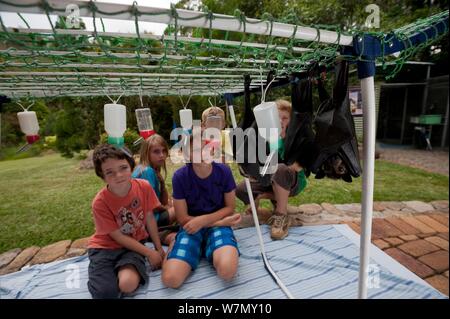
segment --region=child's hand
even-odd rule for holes
[[[206,226],[205,223],[203,216],[199,216],[193,218],[183,226],[184,230],[189,234],[193,234],[197,232],[202,228]]]
[[[152,270],[155,270],[161,268],[163,258],[161,256],[160,252],[158,252],[152,249],[150,249],[147,255],[147,258],[151,266]]]
[[[157,250],[160,255],[162,259],[163,261],[166,255],[166,253],[162,247],[161,248]]]
[[[230,216],[228,216],[217,222],[212,225],[214,226],[225,226],[231,227],[237,225],[241,220],[241,215],[239,214],[234,214]]]

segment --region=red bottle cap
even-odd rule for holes
[[[27,135],[26,138],[28,144],[32,144],[41,138],[40,137],[39,135]]]

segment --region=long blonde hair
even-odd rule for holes
[[[157,172],[156,168],[150,161],[150,155],[151,151],[154,146],[159,145],[163,147],[168,157],[169,151],[169,147],[166,141],[161,135],[157,134],[153,134],[142,142],[140,150],[140,159],[139,161],[141,173],[145,168],[146,166],[150,166]],[[162,167],[164,171],[164,180],[167,174],[166,164],[165,161]]]

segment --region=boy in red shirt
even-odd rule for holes
[[[160,203],[148,182],[144,180],[132,179],[131,175],[135,165],[134,159],[126,152],[111,145],[100,145],[95,149],[93,158],[96,174],[104,180],[107,185],[98,192],[92,203],[92,208],[95,225],[95,234],[90,238],[88,248],[90,262],[88,271],[89,275],[88,288],[93,298],[119,298],[124,293],[130,293],[136,290],[140,284],[145,284],[148,279],[145,263],[145,258],[147,258],[153,270],[160,267],[165,254],[158,235],[157,225],[153,213],[153,209],[160,206]],[[148,248],[144,244],[149,234],[157,250]]]

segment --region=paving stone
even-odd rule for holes
[[[352,203],[350,204],[338,204],[334,205],[336,208],[342,211],[354,213],[361,214],[361,204],[359,203]]]
[[[316,225],[317,222],[318,221],[315,221],[316,223],[306,223],[306,225],[299,216],[298,214],[296,215],[291,215],[290,218],[291,226],[295,226],[312,225]],[[319,225],[320,223],[320,222],[318,223]]]
[[[373,244],[377,246],[379,248],[383,250],[386,249],[390,247],[390,244],[387,242],[381,239],[377,239],[373,241]]]
[[[252,214],[242,214],[241,216],[241,220],[239,224],[235,226],[233,226],[233,229],[237,229],[250,227],[254,227],[254,223]],[[265,224],[267,220],[272,214],[267,209],[259,208],[258,211],[258,217],[259,223],[260,225]],[[269,212],[269,214],[266,213]]]
[[[305,223],[309,221],[311,222],[318,221],[322,222],[322,224],[336,224],[343,220],[353,221],[352,220],[352,218],[347,216],[344,217],[331,214],[325,211],[321,211],[323,212],[319,216],[307,218],[302,214],[298,215],[301,220],[305,222]]]
[[[87,251],[87,249],[83,248],[69,248],[69,249],[65,255],[59,258],[65,259],[79,256],[84,255]]]
[[[432,205],[425,203],[421,201],[405,201],[403,202],[406,206],[406,208],[408,208],[412,209],[417,212],[424,212],[432,210],[434,210],[434,208]]]
[[[14,248],[16,249],[13,249],[1,254],[0,257],[0,268],[2,268],[6,266],[13,260],[17,257],[22,250],[23,249],[18,248]]]
[[[295,215],[295,217],[298,221],[303,223],[306,225],[323,224],[322,212],[323,210],[321,206],[317,204],[304,204],[298,206],[299,210],[299,213]]]
[[[406,254],[397,248],[390,248],[384,251],[386,253],[396,260],[411,271],[417,275],[422,278],[428,277],[434,274],[433,269],[415,259],[407,254]]]
[[[447,200],[436,200],[438,201],[433,201],[429,203],[437,210],[448,210],[449,208],[449,201]]]
[[[345,213],[337,208],[333,205],[329,203],[322,203],[321,205],[323,209],[324,210],[331,214],[337,215],[340,216],[345,216]]]
[[[30,265],[47,263],[53,261],[59,257],[64,256],[67,251],[71,243],[71,240],[63,240],[44,247],[36,254],[30,262]]]
[[[1,269],[0,270],[0,275],[3,275],[8,273],[15,272],[19,270],[32,259],[35,255],[40,249],[41,248],[37,246],[33,246],[25,249],[10,263],[5,267]]]
[[[394,246],[394,247],[399,245],[405,242],[399,238],[395,237],[391,237],[389,238],[383,238],[383,240],[387,242],[392,246]]]
[[[383,218],[402,217],[408,216],[412,216],[416,213],[402,211],[394,210],[386,209],[388,210],[385,210],[381,213]]]
[[[386,205],[382,202],[373,202],[373,210],[376,211],[380,211],[380,212],[385,210],[387,209]]]
[[[439,232],[447,232],[450,230],[444,225],[443,225],[432,218],[428,216],[424,215],[423,215],[416,216],[416,220],[417,219],[433,229],[434,231]]]
[[[315,203],[313,204],[303,204],[298,206],[299,210],[300,210],[301,214],[308,216],[312,216],[317,215],[321,213],[323,209],[319,204],[315,204]]]
[[[298,206],[294,206],[288,205],[287,208],[287,213],[290,214],[297,214],[301,212],[300,208]]]
[[[433,213],[426,215],[432,218],[438,222],[448,227],[449,227],[449,215],[447,214],[440,214],[435,212]]]
[[[372,231],[374,238],[379,238],[396,237],[404,234],[404,233],[394,226],[383,219],[378,218],[372,220]]]
[[[384,218],[385,216],[384,212],[377,211],[373,211],[372,214],[372,218]]]
[[[419,220],[418,220],[414,217],[401,217],[401,219],[420,231],[422,233],[431,233],[435,232],[433,229]]]
[[[445,276],[439,275],[435,275],[435,276],[428,278],[425,279],[429,284],[438,290],[442,293],[448,296],[449,294],[449,280]]]
[[[252,216],[250,215],[244,214],[246,215],[242,215],[242,217],[240,223],[234,227],[234,229],[238,229],[243,228],[252,227],[254,226],[254,222]]]
[[[389,217],[384,219],[386,221],[393,225],[405,234],[412,235],[420,233],[420,231],[412,226],[412,225],[404,221],[403,219],[394,217]]]
[[[386,207],[387,209],[397,211],[402,211],[400,210],[406,207],[406,205],[404,203],[400,202],[390,201],[386,201],[388,202],[382,202]]]
[[[437,236],[438,236],[448,241],[449,241],[449,233],[447,232],[443,233],[438,233]]]
[[[399,237],[399,238],[405,241],[409,241],[416,240],[420,237],[418,237],[414,235],[402,235],[400,236]]]
[[[89,242],[90,237],[84,237],[86,238],[81,238],[74,241],[72,243],[70,247],[71,248],[77,248],[86,249],[88,245],[88,240]]]
[[[449,245],[448,241],[440,237],[436,236],[431,236],[433,237],[428,237],[424,239],[439,247],[447,251],[449,250]]]
[[[423,240],[419,240],[407,242],[397,247],[401,250],[410,255],[414,257],[419,257],[436,251],[440,249],[440,248],[427,241]]]
[[[449,255],[448,251],[440,250],[423,256],[418,259],[421,262],[425,264],[440,273],[440,272],[444,272],[444,271],[449,269]]]

